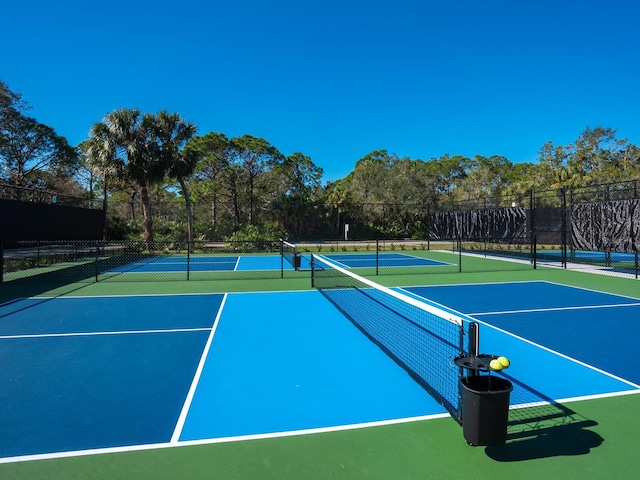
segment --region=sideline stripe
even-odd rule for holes
[[[448,413],[438,414],[373,422],[292,431],[206,439],[180,442],[176,442],[103,448],[99,449],[71,451],[0,458],[0,464],[13,463],[40,460],[76,457],[90,455],[141,451],[166,448],[186,447],[200,445],[220,444],[253,440],[264,440],[297,436],[345,431],[389,425],[400,424],[444,418],[451,418]],[[602,395],[592,395],[558,400],[558,403],[570,403],[601,398],[609,398],[629,395],[640,394],[640,390],[636,390]],[[510,409],[525,408],[535,404],[524,404],[509,407]]]
[[[449,413],[430,415],[354,424],[281,432],[244,435],[229,437],[212,438],[179,442],[167,442],[163,443],[102,448],[89,450],[82,450],[20,456],[0,458],[0,464],[40,460],[65,458],[101,454],[132,452],[156,449],[227,443],[255,440],[262,440],[325,433],[346,431],[388,425],[408,423],[450,417]]]
[[[199,331],[208,331],[211,329],[207,327],[203,327],[201,328],[191,328],[169,329],[134,330],[114,331],[82,332],[62,333],[40,334],[4,335],[0,336],[0,339],[16,339],[39,338],[71,337],[88,336],[118,335],[139,334],[166,333],[194,332]]]
[[[228,296],[228,294],[225,294],[219,308],[213,325],[210,330],[210,334],[204,349],[199,363],[191,385],[170,441],[170,444],[177,444],[184,426],[185,421],[202,373],[211,345],[221,317],[222,312]]]

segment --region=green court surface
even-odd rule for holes
[[[469,447],[462,439],[459,426],[450,418],[338,432],[291,437],[88,456],[0,465],[0,477],[10,479],[177,479],[328,479],[414,479],[418,478],[451,479],[485,478],[498,479],[538,479],[543,478],[594,479],[609,475],[613,478],[633,478],[640,463],[637,456],[638,441],[634,439],[640,425],[637,412],[640,407],[640,395],[632,395],[570,404],[579,415],[596,420],[597,424],[587,429],[577,430],[559,428],[546,435],[528,440],[510,442],[500,447]]]
[[[464,440],[460,426],[450,417],[332,431],[299,433],[275,438],[230,439],[206,443],[98,454],[89,453],[60,458],[0,463],[0,479],[239,479],[469,479],[532,479],[555,478],[571,479],[632,478],[640,466],[638,431],[640,427],[640,394],[565,402],[575,421],[558,425],[540,423],[541,429],[510,437],[505,445],[490,447],[470,447]],[[309,278],[266,280],[99,283],[62,285],[0,285],[0,304],[26,296],[86,296],[304,290],[311,288]],[[640,298],[639,282],[635,280],[552,269],[539,268],[535,270],[426,275],[387,275],[375,277],[376,282],[389,286],[400,286],[508,282],[541,280]],[[629,335],[635,335],[637,319],[629,318]]]

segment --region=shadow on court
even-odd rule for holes
[[[485,453],[495,461],[508,462],[523,461],[549,457],[582,455],[590,453],[592,449],[601,445],[605,441],[600,435],[588,429],[599,424],[548,397],[513,378],[508,378],[514,385],[514,394],[510,402],[517,407],[510,410],[507,433],[507,443],[503,445],[486,447]]]
[[[596,422],[585,420],[586,421],[552,427],[548,427],[542,430],[530,432],[530,436],[514,441],[508,441],[505,445],[486,447],[485,453],[492,459],[503,462],[513,462],[560,456],[567,456],[584,455],[590,453],[592,449],[601,445],[604,440],[599,434],[587,429],[587,427],[596,426]]]
[[[57,290],[68,286],[70,293],[97,281],[98,276],[114,268],[128,265],[140,260],[140,255],[121,254],[102,259],[94,259],[74,265],[53,269],[49,271],[40,272],[23,278],[0,282],[0,304],[13,301],[17,299],[36,296],[53,290]]]

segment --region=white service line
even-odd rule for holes
[[[580,310],[599,309],[608,308],[631,307],[640,306],[640,303],[629,303],[627,304],[613,304],[593,305],[579,306],[557,307],[552,307],[536,309],[530,309],[506,311],[484,312],[478,312],[467,314],[471,316],[484,316],[493,315],[512,314],[529,313],[546,312],[561,311]]]

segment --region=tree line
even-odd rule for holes
[[[323,170],[301,151],[286,156],[266,140],[249,134],[231,138],[217,131],[198,135],[197,126],[171,111],[148,113],[129,108],[115,109],[93,125],[87,139],[73,147],[53,129],[28,115],[29,104],[0,81],[0,183],[12,186],[14,198],[19,200],[25,188],[43,189],[94,201],[100,197],[104,209],[109,212],[109,237],[139,236],[150,243],[156,238],[158,227],[153,217],[162,218],[159,229],[183,240],[256,237],[335,238],[349,222],[352,234],[362,237],[420,237],[426,235],[427,213],[463,202],[491,198],[523,198],[533,189],[540,191],[629,180],[640,177],[640,153],[636,145],[618,137],[615,128],[587,127],[570,145],[556,145],[549,141],[540,148],[537,162],[514,163],[500,155],[469,157],[449,154],[426,160],[399,156],[386,150],[376,150],[356,161],[353,171],[341,180],[322,184]]]

